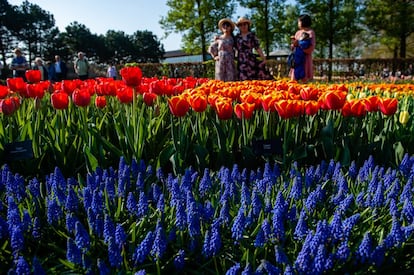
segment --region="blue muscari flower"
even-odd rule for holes
[[[135,216],[136,214],[137,216],[137,208],[138,204],[135,198],[134,193],[130,192],[129,191],[127,198],[127,200],[126,207],[130,214]]]
[[[405,240],[405,238],[404,233],[401,227],[401,225],[396,217],[392,217],[392,224],[391,229],[384,241],[385,247],[387,249],[389,249],[393,247],[400,247]]]
[[[70,233],[74,233],[75,231],[76,222],[78,222],[79,221],[77,217],[74,213],[68,212],[66,214],[66,230]]]
[[[411,224],[407,226],[402,226],[401,229],[403,231],[404,237],[406,240],[410,239],[414,231],[414,224]]]
[[[149,164],[147,167],[146,171],[146,175],[147,177],[152,176],[155,174],[154,170],[152,166],[152,165]]]
[[[412,201],[406,200],[405,199],[402,209],[402,214],[408,222],[409,224],[413,224],[414,222],[414,207]]]
[[[266,196],[264,199],[265,206],[264,207],[264,212],[268,214],[268,213],[272,212],[273,208],[270,196]]]
[[[239,168],[237,164],[234,164],[232,169],[231,176],[231,180],[235,182],[240,182],[241,180],[241,174],[239,170]]]
[[[123,259],[121,253],[121,247],[117,245],[117,244],[114,238],[112,237],[110,237],[108,243],[108,259],[111,267],[119,268],[121,266]]]
[[[32,220],[29,213],[27,209],[24,209],[23,212],[22,220],[21,224],[22,228],[23,231],[27,232],[32,229]]]
[[[290,265],[286,265],[285,269],[283,274],[286,275],[294,275],[296,274],[293,267]]]
[[[164,183],[165,179],[165,176],[163,171],[162,168],[158,168],[156,171],[156,177],[160,182]]]
[[[78,198],[76,193],[73,189],[73,187],[68,187],[68,194],[66,198],[65,207],[68,211],[72,212],[76,212],[78,210],[79,204],[79,198]]]
[[[203,244],[202,249],[202,255],[204,255],[204,257],[209,258],[212,256],[212,253],[210,248],[210,244],[212,235],[211,230],[206,230],[205,232]]]
[[[305,205],[309,212],[313,212],[315,210],[317,203],[323,199],[323,194],[322,190],[321,185],[318,185],[316,189],[309,194],[306,200]]]
[[[36,177],[32,179],[31,179],[28,184],[28,189],[32,197],[36,199],[40,199],[41,195],[40,187],[40,183]]]
[[[273,230],[273,236],[279,240],[280,241],[284,240],[285,239],[285,235],[284,216],[285,216],[283,211],[282,213],[282,209],[278,208],[273,210],[272,222]]]
[[[104,181],[105,189],[107,195],[110,200],[114,200],[116,195],[115,186],[115,182],[114,178],[107,176]]]
[[[144,192],[142,191],[141,190],[139,197],[137,208],[137,213],[139,218],[141,218],[145,217],[149,209],[148,201],[146,196]]]
[[[41,227],[40,218],[38,217],[34,217],[33,222],[32,235],[35,240],[40,240],[42,236],[41,233]],[[1,233],[0,235],[0,240],[1,238]]]
[[[12,226],[14,227],[8,230],[11,231],[10,238],[10,244],[12,249],[13,255],[18,255],[18,253],[24,249],[24,238],[22,228],[19,226]]]
[[[30,267],[26,260],[25,260],[23,256],[18,256],[18,257],[16,265],[16,274],[23,275],[30,275],[31,273]]]
[[[155,202],[156,201],[159,199],[160,195],[162,195],[162,191],[158,184],[153,183],[151,186],[152,192],[152,198]]]
[[[187,226],[186,214],[185,210],[185,206],[184,202],[180,203],[176,203],[175,210],[176,210],[175,225],[176,226],[178,230],[183,231]]]
[[[120,197],[124,197],[129,189],[130,183],[130,170],[129,166],[126,166],[123,170],[119,170],[118,173],[118,196]]]
[[[52,225],[57,222],[58,222],[61,217],[63,213],[62,209],[60,207],[55,199],[52,199],[48,198],[47,201],[47,220],[50,225]]]
[[[128,237],[121,224],[117,223],[115,233],[115,241],[118,246],[122,246],[126,244],[127,238]]]
[[[158,211],[159,210],[162,213],[164,213],[165,205],[164,194],[161,193],[158,198],[156,206]]]
[[[285,199],[281,191],[279,191],[277,195],[275,205],[273,211],[278,211],[282,213],[283,214],[285,214],[287,210],[288,206],[288,204]]]
[[[205,221],[209,221],[213,219],[214,217],[215,210],[212,204],[209,200],[207,200],[204,205],[203,209],[202,210],[202,216]]]
[[[409,201],[413,201],[413,188],[412,183],[413,177],[410,177],[407,181],[403,188],[403,190],[400,196],[400,202],[403,202],[407,200]]]
[[[257,218],[259,215],[261,211],[263,206],[258,190],[255,187],[252,192],[251,205],[252,203],[252,213],[255,218]]]
[[[190,168],[186,168],[188,169],[185,169],[184,176],[182,177],[180,186],[181,190],[185,192],[193,190],[192,189],[191,184],[192,180],[191,177],[192,173]]]
[[[152,231],[149,231],[146,235],[145,237],[137,247],[133,255],[134,266],[136,267],[140,264],[143,263],[149,254],[151,250],[153,243],[154,239],[154,235]]]
[[[136,159],[137,158],[132,158],[130,167],[130,171],[132,179],[136,179],[138,175],[139,171],[139,165]],[[141,161],[143,161],[142,159]]]
[[[311,166],[307,168],[306,168],[304,176],[304,180],[305,188],[307,189],[311,187],[314,184],[316,176],[318,171],[320,171],[321,170],[316,170],[315,167]]]
[[[335,261],[334,260],[334,255],[335,254],[327,252],[329,253],[328,254],[325,260],[325,265],[324,267],[325,271],[329,271],[333,269]]]
[[[170,204],[172,206],[178,206],[178,204],[182,203],[182,195],[178,181],[178,179],[177,178],[173,178],[175,179],[169,177],[169,181],[168,179],[169,185],[169,190],[171,195]]]
[[[83,199],[84,210],[92,207],[92,200],[93,194],[92,189],[91,189],[87,186],[82,189]]]
[[[241,275],[252,275],[253,273],[252,268],[250,263],[247,263],[245,267],[241,273]]]
[[[164,254],[167,248],[167,244],[165,235],[164,230],[162,226],[160,221],[158,221],[157,224],[155,234],[154,242],[152,246],[151,253],[151,254],[154,258],[155,259],[161,259]]]
[[[95,214],[103,214],[104,208],[105,208],[105,204],[102,191],[98,190],[100,189],[95,189],[93,193],[91,206]]]
[[[33,275],[46,275],[46,273],[42,266],[41,265],[41,264],[38,258],[36,257],[34,257],[32,261],[33,273]]]
[[[326,258],[327,254],[326,252],[325,245],[323,244],[319,244],[316,254],[313,261],[313,270],[312,274],[323,274],[325,271]]]
[[[256,237],[254,241],[254,246],[257,247],[264,247],[266,240],[265,235],[263,231],[262,227],[260,227],[257,233]]]
[[[351,206],[354,201],[354,197],[353,194],[349,194],[340,204],[337,208],[337,212],[338,211],[342,213],[345,213]]]
[[[358,207],[364,207],[365,201],[365,197],[364,199],[365,193],[364,191],[361,191],[357,196],[355,200],[356,203]]]
[[[86,180],[86,186],[88,187],[92,190],[95,190],[98,186],[98,182],[97,184],[96,179],[94,175],[90,173],[88,173],[86,177],[87,177]]]
[[[82,256],[81,251],[75,243],[74,240],[69,237],[67,240],[67,244],[66,255],[67,260],[72,263],[80,265],[82,264]]]
[[[301,251],[299,252],[297,257],[295,261],[295,267],[298,273],[301,274],[311,274],[312,270],[312,263],[311,258],[312,260],[311,252],[309,246],[309,244],[312,239],[312,232],[309,231],[303,244]]]
[[[249,177],[248,170],[247,168],[243,168],[242,172],[241,173],[241,181],[244,182],[251,182],[251,181]]]
[[[399,169],[403,174],[404,176],[408,177],[410,171],[413,164],[413,161],[412,163],[411,158],[408,153],[405,153],[403,159],[402,159],[400,164],[399,165]]]
[[[75,242],[79,249],[80,249],[83,251],[88,251],[90,248],[90,237],[87,230],[84,227],[81,223],[82,222],[77,221],[75,225]]]
[[[185,251],[182,249],[180,249],[177,254],[177,255],[174,259],[174,266],[177,271],[182,271],[184,269],[185,263]]]
[[[241,207],[247,208],[251,203],[251,201],[250,196],[251,198],[250,190],[249,186],[244,182],[242,183],[241,192]]]
[[[210,170],[207,168],[205,168],[204,171],[203,176],[200,181],[199,184],[199,190],[198,190],[201,196],[203,197],[208,194],[212,187],[212,182],[210,174]]]
[[[237,263],[235,264],[226,271],[226,275],[237,275],[240,269],[240,263]]]
[[[346,219],[342,222],[343,236],[346,238],[348,238],[350,235],[353,228],[357,223],[359,221],[360,215],[361,214],[357,213]]]
[[[146,271],[143,269],[141,270],[140,270],[134,273],[134,275],[146,275]]]
[[[283,265],[289,264],[289,260],[285,252],[284,251],[282,246],[278,245],[276,245],[275,248],[275,257],[276,263],[278,263],[285,264]]]
[[[268,179],[266,178],[264,179],[259,179],[255,181],[256,187],[259,192],[259,193],[263,194],[267,193],[266,192],[268,181]]]
[[[95,217],[93,227],[93,229],[96,235],[100,238],[103,236],[104,228],[104,216],[100,214],[97,214]]]
[[[318,247],[322,244],[322,245],[327,244],[331,236],[330,233],[330,228],[327,221],[325,220],[319,220],[317,223],[316,230],[314,235],[310,243],[309,242],[309,247],[311,250],[312,254],[316,254],[317,252]]]
[[[105,261],[99,258],[98,257],[97,264],[98,270],[100,275],[109,275],[110,273],[110,269],[106,266]]]
[[[348,259],[351,254],[351,250],[348,244],[348,240],[346,239],[344,239],[340,244],[338,248],[335,253],[335,259],[337,259],[339,263],[343,263],[347,262]]]
[[[235,218],[231,229],[232,233],[232,238],[236,240],[237,241],[242,239],[244,230],[245,228],[245,221],[244,208],[242,207],[240,207],[237,215]]]
[[[348,176],[352,179],[350,180],[355,181],[358,174],[358,169],[355,161],[352,161],[348,169]]]
[[[372,261],[376,267],[379,267],[384,263],[386,250],[383,244],[379,244],[373,251],[370,258],[371,259],[371,263]]]
[[[66,181],[61,171],[58,167],[55,167],[54,172],[50,177],[50,181],[49,184],[52,192],[57,199],[60,204],[64,205],[66,197],[65,192],[67,185]]]
[[[257,272],[266,272],[266,274],[273,275],[277,275],[281,274],[281,270],[277,267],[271,264],[269,261],[265,260],[261,260],[261,263],[256,271]]]
[[[272,239],[273,233],[272,235],[271,225],[268,219],[266,218],[262,221],[261,228],[263,230],[264,236],[266,241],[270,239],[271,237]]]
[[[336,211],[329,226],[330,230],[330,234],[333,238],[334,243],[335,242],[341,240],[343,235],[341,212]]]
[[[300,174],[296,176],[293,179],[292,187],[290,191],[289,198],[293,198],[295,200],[299,200],[302,196],[302,179],[300,175]]]
[[[372,243],[371,234],[370,232],[366,232],[356,252],[356,257],[359,262],[363,264],[366,263],[370,262],[370,259],[372,251]]]
[[[104,222],[104,227],[103,234],[105,243],[109,244],[108,243],[110,238],[114,238],[115,236],[115,225],[111,219],[109,215],[105,215]]]
[[[397,204],[395,200],[396,199],[391,199],[389,202],[389,209],[390,215],[395,217],[399,216],[399,212]]]
[[[141,191],[145,189],[145,172],[139,172],[137,176],[136,183],[135,181],[136,190]]]
[[[296,225],[294,233],[294,238],[298,240],[303,240],[304,237],[308,235],[308,231],[309,231],[306,221],[306,212],[303,208],[300,213],[299,219],[297,224]]]
[[[349,191],[348,183],[345,177],[341,172],[337,179],[337,181],[338,189],[342,191],[344,193],[348,193]]]
[[[292,178],[293,178],[300,174],[298,167],[298,165],[297,161],[294,161],[291,166],[289,175],[291,179]]]
[[[219,218],[220,218],[222,224],[224,225],[229,223],[230,221],[230,212],[229,214],[230,208],[230,204],[228,200],[226,200],[222,205],[221,209],[220,210]]]
[[[334,173],[336,165],[335,161],[332,159],[330,160],[325,172],[324,179],[325,180],[333,179],[332,178],[332,176]]]
[[[379,208],[383,206],[385,201],[384,198],[384,188],[382,183],[380,181],[377,186],[377,188],[371,203],[371,207],[377,207]]]

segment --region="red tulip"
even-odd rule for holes
[[[17,109],[14,100],[11,98],[0,99],[0,112],[1,112],[5,115],[9,115],[13,114],[16,109]]]
[[[40,70],[27,70],[25,73],[26,78],[28,82],[33,83],[37,83],[41,81],[41,74]]]
[[[126,87],[121,87],[117,89],[116,94],[117,97],[120,102],[126,104],[133,102],[133,91],[131,87],[125,86]]]
[[[7,78],[6,83],[7,81],[7,85],[11,91],[19,93],[22,97],[28,97],[27,93],[26,84],[27,86],[26,82],[24,82],[23,78],[19,77],[15,78]]]
[[[27,89],[27,93],[28,97],[33,98],[43,98],[43,97],[45,93],[45,89],[44,87],[45,85],[41,83],[37,83],[33,84],[27,84],[26,89]]]
[[[72,94],[76,88],[80,87],[80,83],[78,79],[75,80],[62,80],[61,85],[61,89],[66,93],[69,95],[73,95]]]
[[[368,112],[374,112],[378,111],[378,105],[379,97],[377,96],[370,96],[368,97],[363,99],[363,102]]]
[[[223,120],[227,120],[232,118],[233,112],[232,100],[229,98],[217,98],[214,104],[214,108],[216,112],[219,119]]]
[[[79,106],[80,107],[85,107],[89,105],[90,104],[91,96],[88,90],[86,89],[82,88],[80,89],[76,89],[72,94],[72,99],[75,105]]]
[[[275,101],[274,106],[275,108],[281,118],[286,119],[299,116],[303,114],[304,108],[303,101],[299,100],[280,100],[276,102]]]
[[[379,109],[384,115],[389,116],[395,114],[397,110],[398,104],[398,100],[395,98],[382,98],[378,101],[379,105]]]
[[[250,119],[252,116],[255,109],[255,105],[254,103],[242,102],[244,103],[239,103],[234,106],[234,111],[236,115],[239,119]]]
[[[324,109],[338,110],[341,109],[344,104],[345,104],[346,98],[347,93],[342,91],[329,91],[327,92],[326,92],[322,99]]]
[[[319,91],[317,89],[310,87],[305,87],[300,89],[300,95],[303,100],[307,101],[312,100],[316,100],[318,99],[318,95]]]
[[[196,112],[200,113],[206,110],[208,102],[206,96],[198,94],[194,95],[193,94],[190,98],[190,104],[192,109]]]
[[[123,80],[126,84],[127,85],[131,87],[137,87],[140,85],[142,77],[142,72],[140,68],[138,67],[125,67],[120,70],[120,74],[121,74]]]
[[[144,103],[148,106],[152,106],[154,103],[157,97],[157,95],[153,93],[147,92],[146,91],[143,95],[143,99]]]
[[[107,105],[106,97],[104,96],[96,96],[95,101],[95,106],[102,109],[103,108]]]
[[[184,96],[178,95],[180,96],[174,96],[168,99],[168,102],[171,113],[175,116],[180,117],[185,116],[188,111],[190,107],[190,104],[189,104]]]
[[[1,85],[0,86],[0,99],[1,99],[5,98],[8,94],[9,92],[9,88],[7,86]]]
[[[54,108],[59,110],[66,109],[67,109],[69,102],[69,95],[61,90],[57,90],[51,94],[51,103]]]
[[[305,114],[312,116],[313,115],[317,114],[320,108],[320,105],[318,101],[310,100],[304,102]]]
[[[343,116],[347,117],[348,116],[362,117],[366,115],[367,111],[366,107],[364,103],[364,100],[349,100],[351,101],[346,101],[341,111]]]

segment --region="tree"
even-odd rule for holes
[[[390,48],[393,51],[395,59],[397,57],[405,58],[407,51],[407,38],[414,33],[414,2],[410,0],[367,0],[365,6],[365,23],[368,28],[367,30],[373,39],[373,43],[378,42]]]
[[[29,62],[34,59],[31,55],[43,55],[44,47],[46,41],[46,37],[48,36],[55,26],[55,22],[53,16],[48,12],[44,10],[39,6],[31,3],[25,0],[21,5],[17,7],[16,11],[17,15],[14,19],[14,25],[12,29],[11,29],[14,34],[20,41],[25,43],[28,49],[29,53]]]
[[[161,43],[153,33],[149,31],[136,31],[132,36],[132,41],[134,45],[136,50],[136,55],[135,57],[138,63],[158,63],[163,58],[165,51]]]
[[[286,0],[240,0],[240,6],[251,9],[252,11],[250,16],[253,22],[253,26],[256,34],[260,41],[262,45],[261,46],[267,54],[269,56],[272,46],[279,46],[284,44],[284,34],[286,30],[284,23],[286,6],[285,4]]]
[[[96,59],[98,55],[96,55],[98,47],[97,43],[98,41],[97,35],[91,33],[89,29],[85,25],[81,24],[76,21],[74,21],[67,26],[63,35],[65,44],[68,45],[69,50],[71,51],[73,55],[80,51],[84,52],[88,58]]]
[[[12,37],[10,29],[13,27],[13,20],[16,16],[15,12],[13,8],[8,2],[7,0],[0,0],[0,53],[2,57],[2,63],[6,65],[6,52],[10,51],[9,45],[11,45]]]
[[[132,62],[132,56],[135,52],[133,40],[131,36],[126,34],[122,31],[108,30],[105,36],[105,46],[107,47],[109,55],[106,61],[112,60],[116,62],[122,61],[127,62]]]
[[[180,33],[184,33],[182,38],[183,46],[183,50],[188,53],[197,54],[201,53],[203,57],[203,61],[207,61],[207,48],[209,43],[206,41],[211,41],[218,31],[217,26],[218,21],[222,18],[231,17],[235,9],[235,1],[231,0],[224,2],[221,0],[167,0],[166,4],[170,7],[170,9],[165,17],[162,17],[159,22],[167,35],[172,32]]]

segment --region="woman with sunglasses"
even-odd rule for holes
[[[215,61],[215,79],[225,81],[234,81],[236,76],[236,70],[234,60],[235,56],[234,51],[234,44],[233,31],[236,25],[230,19],[224,18],[219,21],[218,26],[222,33],[220,36],[215,37],[214,42],[209,46],[208,51],[211,55]]]

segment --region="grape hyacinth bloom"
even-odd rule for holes
[[[280,245],[276,245],[275,248],[275,259],[277,263],[288,264],[289,264],[289,260],[283,249]]]
[[[184,269],[185,263],[185,253],[183,249],[180,249],[177,254],[177,255],[174,259],[174,266],[177,271],[182,271]]]
[[[118,223],[116,226],[115,235],[115,241],[117,245],[121,247],[122,246],[126,244],[127,238],[128,237],[126,233],[121,224]]]
[[[111,237],[110,236],[108,243],[108,259],[111,267],[119,268],[121,266],[122,262],[121,247],[119,247],[116,243],[115,238]]]
[[[69,238],[67,240],[67,245],[66,256],[68,261],[73,263],[76,264],[81,265],[82,263],[82,256],[81,251],[75,243],[75,242],[73,239]]]
[[[78,198],[76,193],[73,189],[73,187],[69,187],[68,194],[66,198],[65,207],[68,211],[72,212],[76,212],[78,210],[79,204],[79,198]]]
[[[147,198],[144,192],[142,191],[141,190],[139,197],[137,208],[137,212],[138,218],[144,218],[147,213],[149,209],[148,202]]]
[[[145,237],[135,250],[133,257],[135,266],[137,266],[145,261],[146,258],[149,254],[153,245],[154,235],[152,231],[149,231]]]
[[[16,274],[21,275],[27,275],[31,274],[30,266],[29,265],[26,260],[25,260],[23,256],[19,256],[17,260],[16,269]]]
[[[58,203],[55,199],[52,199],[48,198],[47,201],[47,220],[50,225],[53,225],[58,222],[61,217],[63,213],[63,212]]]
[[[370,261],[370,259],[372,251],[372,239],[371,234],[370,232],[366,232],[356,252],[356,257],[360,263],[364,264]]]
[[[36,257],[34,257],[32,261],[33,273],[33,275],[46,275],[46,273],[41,264],[38,258]]]
[[[202,197],[203,197],[208,194],[212,187],[212,181],[210,175],[210,170],[207,168],[205,168],[204,171],[203,176],[200,181],[199,184],[199,192],[201,196]]]
[[[239,210],[237,215],[236,218],[235,218],[231,229],[232,233],[232,238],[237,241],[241,240],[242,239],[245,226],[245,220],[244,209],[242,206]]]
[[[105,260],[103,260],[99,258],[97,261],[97,265],[98,269],[100,275],[108,275],[110,274],[110,270],[106,265],[104,261]]]
[[[89,250],[90,248],[90,238],[88,233],[82,224],[78,221],[77,221],[75,225],[75,242],[79,249],[85,252]]]
[[[22,231],[21,226],[13,226],[11,230],[10,243],[12,250],[13,255],[18,255],[18,253],[24,249],[24,236]]]
[[[156,259],[161,259],[164,254],[166,250],[167,246],[166,238],[165,235],[164,230],[162,226],[160,221],[158,221],[156,227],[155,236],[151,251],[151,255]]]
[[[306,221],[306,211],[303,209],[302,209],[300,214],[298,222],[295,228],[294,234],[294,238],[298,240],[303,240],[306,235],[307,235],[309,230]]]
[[[240,263],[237,263],[235,264],[226,271],[226,275],[237,275],[240,269]]]

